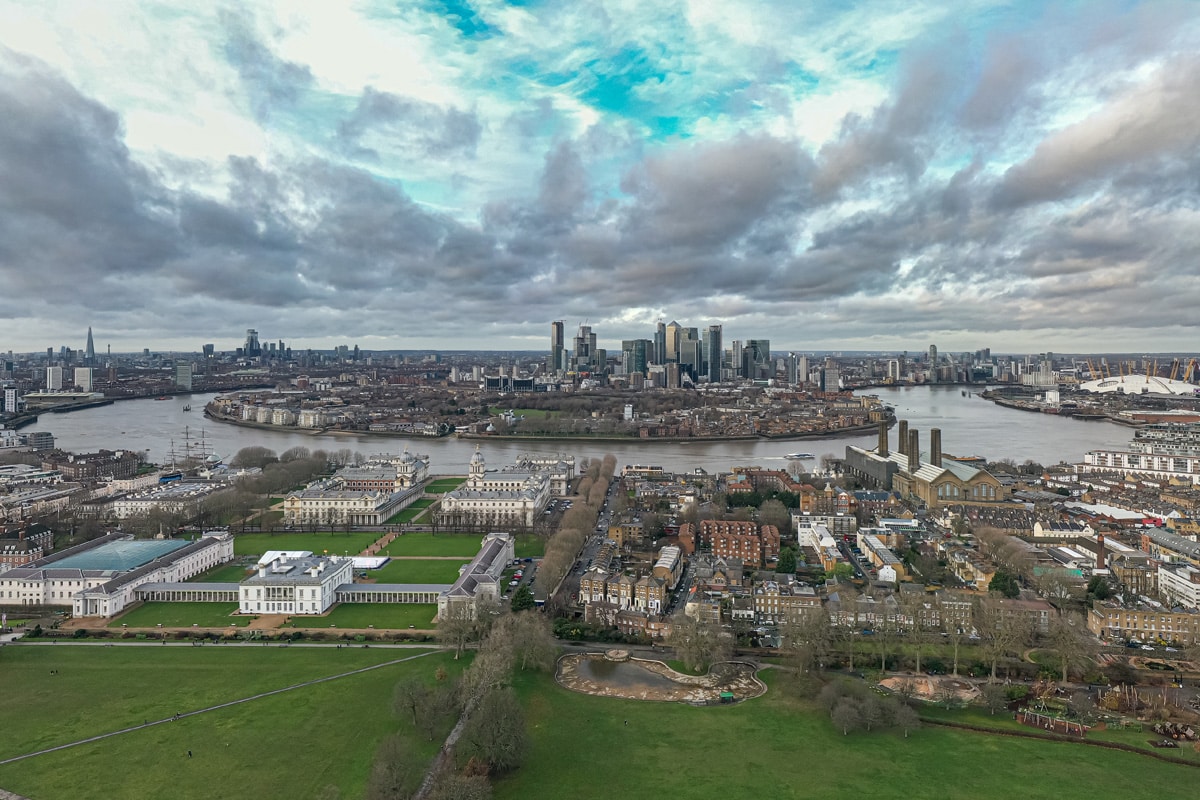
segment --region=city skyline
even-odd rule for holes
[[[851,10],[749,3],[581,4],[434,3],[397,9],[394,5],[109,3],[87,8],[8,1],[0,11],[0,350],[84,349],[83,329],[91,325],[102,348],[193,351],[206,341],[231,350],[250,327],[299,349],[359,343],[365,350],[546,350],[546,323],[589,324],[610,344],[651,335],[658,320],[723,327],[724,340],[765,338],[775,351],[920,351],[935,342],[942,352],[1161,352],[1178,350],[1194,328],[1195,173],[1200,146],[1200,8],[1176,3],[1046,5],[873,3]]]

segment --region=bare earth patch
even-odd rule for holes
[[[559,659],[556,681],[567,689],[587,694],[617,698],[664,702],[680,702],[701,705],[721,703],[721,693],[732,693],[734,702],[756,697],[766,693],[766,686],[755,676],[756,668],[745,662],[724,662],[714,665],[705,676],[690,676],[677,672],[660,661],[632,658],[617,664],[606,660],[603,654],[570,654]],[[621,669],[623,674],[609,677],[598,675],[588,669],[588,663],[606,662],[609,670]]]

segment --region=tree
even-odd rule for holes
[[[796,552],[791,546],[781,548],[778,560],[777,568],[777,572],[790,575],[795,574],[797,566]]]
[[[932,610],[924,595],[906,592],[899,595],[899,599],[901,611],[908,624],[907,640],[915,657],[915,672],[921,674],[922,658],[925,649],[929,642],[929,630],[931,622]]]
[[[508,615],[502,618],[489,638],[489,645],[492,638],[499,637],[501,641],[505,641],[510,649],[513,664],[523,671],[527,669],[547,670],[553,667],[557,650],[557,645],[548,619],[541,614],[533,612]]]
[[[948,613],[950,607],[946,604],[940,609],[940,617],[942,632],[951,643],[953,650],[953,676],[958,677],[960,647],[963,641],[968,638],[973,629],[974,605],[970,604],[959,605],[956,610],[961,608],[962,614]]]
[[[483,631],[477,610],[466,604],[455,603],[449,605],[447,615],[438,621],[437,633],[439,640],[455,648],[455,659],[460,658],[467,645],[477,641],[481,638]]]
[[[533,609],[536,605],[535,599],[532,591],[529,587],[528,583],[522,583],[513,594],[511,605],[511,611],[518,612]]]
[[[263,468],[272,463],[279,461],[274,451],[268,448],[260,446],[251,446],[240,449],[231,461],[231,465],[236,467]]]
[[[771,525],[777,528],[781,534],[786,534],[790,531],[791,513],[784,503],[777,499],[768,499],[763,502],[759,508],[759,522],[763,525]]]
[[[857,703],[849,697],[842,697],[832,711],[831,718],[836,728],[842,730],[844,736],[852,730],[857,730],[863,722]]]
[[[422,760],[414,751],[409,739],[394,733],[383,741],[377,752],[372,766],[365,793],[366,800],[405,800],[418,785],[423,775]]]
[[[1069,668],[1076,666],[1091,662],[1096,650],[1096,644],[1086,627],[1083,618],[1075,613],[1063,612],[1051,619],[1046,636],[1048,647],[1054,652],[1060,668],[1062,682],[1067,683]]]
[[[995,683],[990,683],[983,686],[982,691],[982,698],[986,706],[992,715],[1005,708],[1008,702],[1007,691],[1003,685]]]
[[[429,792],[426,796],[426,800],[491,800],[493,796],[492,788],[486,775],[471,775],[461,774],[446,770],[436,776]]]
[[[718,623],[682,616],[673,620],[671,632],[667,639],[667,644],[675,649],[677,655],[688,670],[699,671],[707,668],[714,663],[727,660],[731,652],[729,642],[723,635]]]
[[[1020,585],[1016,578],[1003,570],[997,570],[989,583],[988,591],[999,594],[1007,598],[1016,598],[1020,592]]]
[[[494,688],[485,693],[466,722],[462,738],[467,754],[475,757],[489,766],[493,772],[504,772],[517,768],[523,759],[528,746],[528,742],[523,711],[511,687]]]
[[[868,694],[859,705],[860,718],[867,732],[871,731],[873,727],[881,726],[891,716],[888,709],[875,694]]]
[[[903,731],[905,738],[907,738],[911,730],[917,730],[920,726],[920,717],[917,711],[905,703],[898,703],[893,710],[893,725]]]
[[[975,613],[975,624],[980,637],[981,649],[990,662],[990,680],[995,682],[998,662],[1008,654],[1020,654],[1021,650],[1032,640],[1033,628],[1030,618],[1017,610],[1010,610],[1005,607],[1003,600],[990,596],[980,601]]]
[[[418,726],[419,712],[423,705],[425,696],[429,693],[430,687],[417,676],[412,676],[397,683],[394,692],[394,707],[397,714],[411,717],[414,726]]]

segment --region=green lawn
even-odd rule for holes
[[[433,655],[136,731],[0,767],[0,787],[33,798],[107,799],[250,800],[278,797],[313,800],[332,784],[344,799],[361,798],[375,749],[385,736],[397,730],[410,739],[424,763],[436,752],[444,732],[431,743],[391,712],[393,685],[410,674],[432,680],[439,665],[455,675],[463,665],[444,653]],[[0,649],[4,677],[22,691],[0,693],[0,719],[4,720],[0,757],[16,755],[325,676],[417,654],[417,650],[254,647],[59,647],[7,647]]]
[[[340,605],[322,617],[292,617],[287,627],[324,628],[332,627],[342,629],[367,628],[405,630],[411,627],[419,629],[431,629],[436,627],[437,603],[423,604],[379,604],[355,603]]]
[[[330,555],[357,554],[379,539],[381,534],[372,532],[352,533],[335,532],[309,533],[298,533],[291,532],[278,534],[258,533],[242,534],[236,535],[234,541],[236,555],[260,555],[270,550],[308,550],[319,556],[327,551]]]
[[[191,579],[192,582],[239,582],[247,576],[252,565],[229,563],[215,568]]]
[[[152,628],[161,624],[164,627],[190,627],[194,626],[216,628],[232,626],[246,626],[254,618],[249,616],[231,616],[238,608],[238,603],[178,602],[147,602],[109,623],[108,628],[135,627]]]
[[[466,481],[466,477],[456,477],[454,478],[441,478],[431,481],[425,488],[426,493],[435,494],[442,494],[450,491],[456,488]]]
[[[467,561],[419,559],[420,560],[392,560],[381,569],[367,571],[368,577],[379,583],[418,583],[451,584],[459,577],[459,568]]]
[[[784,798],[858,799],[871,797],[995,799],[1089,797],[1190,797],[1200,774],[1193,768],[1159,763],[1148,758],[1078,745],[1050,743],[926,727],[906,739],[894,732],[841,736],[823,714],[772,689],[766,696],[729,707],[704,708],[586,696],[560,689],[549,676],[518,675],[516,683],[524,704],[532,745],[523,767],[495,783],[496,800],[538,797],[544,787],[553,786],[555,795],[583,800],[619,797],[635,800],[668,797],[677,800]]]
[[[382,551],[389,556],[454,556],[473,557],[479,550],[484,535],[476,533],[447,532],[436,534],[416,532],[402,534]],[[539,557],[544,555],[544,540],[533,534],[522,534],[517,537],[515,548],[516,558]]]
[[[389,518],[385,524],[391,525],[412,522],[425,513],[428,508],[438,501],[433,498],[421,498],[414,501],[411,505]]]
[[[545,551],[545,540],[533,534],[522,534],[517,537],[515,545],[515,555],[519,558],[539,558],[543,556]]]
[[[480,549],[482,536],[474,534],[434,534],[418,532],[404,533],[390,543],[383,552],[390,556],[459,556],[467,558],[473,557]]]

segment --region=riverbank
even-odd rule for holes
[[[1139,427],[1145,423],[1114,415],[1100,409],[1080,409],[1072,407],[1052,406],[1041,403],[1014,398],[998,392],[986,391],[978,394],[982,398],[988,400],[997,405],[1017,410],[1066,417],[1083,421],[1106,421],[1129,427]]]
[[[766,442],[857,437],[876,432],[877,424],[870,424],[818,431],[806,431],[793,434],[770,435],[754,434],[722,436],[672,437],[604,436],[579,435],[505,434],[487,433],[483,434],[457,433],[452,438],[481,441],[613,443],[664,444],[737,442]],[[332,435],[411,439],[421,441],[446,438],[407,434],[391,431],[350,430],[329,428],[309,429],[244,420],[216,413],[205,407],[204,416],[214,421],[242,427],[277,431],[284,430],[311,436]],[[893,418],[889,423],[889,427],[896,423]]]

